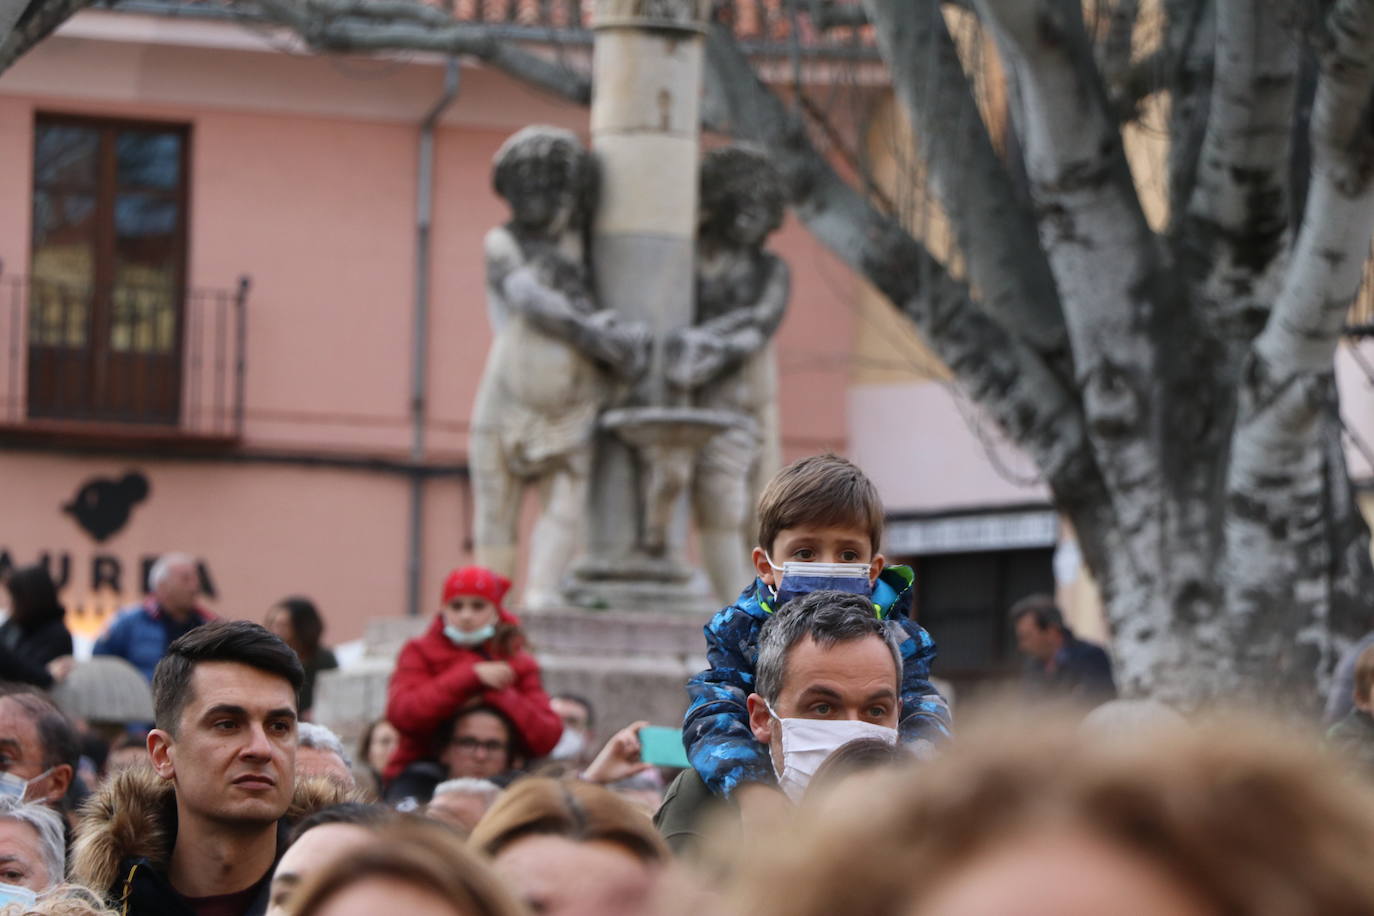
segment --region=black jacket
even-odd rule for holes
[[[32,631],[27,631],[12,619],[0,625],[0,679],[30,683],[45,689],[52,687],[53,679],[46,669],[47,664],[60,656],[73,654],[72,638],[62,619],[58,618],[40,625]]]
[[[1054,671],[1046,671],[1043,663],[1033,659],[1026,665],[1024,681],[1033,692],[1051,693],[1087,704],[1096,705],[1116,698],[1117,694],[1110,658],[1101,647],[1081,640],[1065,629],[1065,641],[1055,658]]]

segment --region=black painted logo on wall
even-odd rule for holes
[[[61,507],[62,511],[72,516],[79,526],[97,542],[103,542],[123,528],[127,523],[134,507],[146,499],[150,491],[149,481],[142,472],[130,471],[117,480],[98,477],[83,483],[72,500]]]

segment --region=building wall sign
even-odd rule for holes
[[[1059,521],[1057,513],[1051,509],[1032,509],[992,513],[888,521],[883,550],[888,557],[931,555],[938,554],[1044,548],[1053,547],[1059,538]]]
[[[150,486],[147,477],[139,471],[130,471],[117,480],[101,477],[92,478],[80,486],[72,499],[61,507],[62,511],[71,516],[80,527],[99,544],[124,528],[134,507],[149,496]]]

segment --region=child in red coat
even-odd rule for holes
[[[514,727],[523,757],[545,756],[558,742],[563,726],[541,684],[537,663],[525,649],[518,619],[500,605],[511,581],[485,568],[473,566],[453,570],[445,581],[442,594],[443,605],[424,634],[405,643],[389,685],[386,718],[400,732],[397,747],[386,767],[383,781],[390,782],[409,764],[433,756],[435,732],[462,707],[481,703],[499,710]]]

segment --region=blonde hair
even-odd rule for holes
[[[575,779],[558,780],[531,776],[519,781],[504,792],[472,831],[469,841],[474,848],[492,857],[514,841],[532,835],[555,835],[582,842],[600,841],[616,845],[647,863],[661,863],[669,860],[668,849],[647,815],[607,789]]]
[[[756,916],[818,916],[835,913],[873,914],[915,912],[945,878],[1009,837],[1033,837],[1056,827],[1071,826],[1153,864],[1217,912],[1245,916],[1288,916],[1295,913],[1349,914],[1374,912],[1374,801],[1369,793],[1310,743],[1295,739],[1292,731],[1227,720],[1199,730],[1164,725],[1107,742],[1064,723],[1024,711],[984,727],[966,727],[947,755],[923,767],[918,776],[893,774],[848,786],[798,814],[785,838],[755,844],[737,872],[737,910]]]
[[[780,470],[766,485],[758,503],[758,546],[771,553],[774,541],[782,530],[803,526],[851,526],[866,531],[874,554],[879,551],[883,535],[884,511],[877,489],[861,469],[846,459],[830,453],[800,459]]]
[[[291,916],[309,916],[319,911],[328,900],[358,883],[377,878],[403,881],[430,892],[444,899],[465,916],[524,916],[524,909],[485,863],[472,853],[454,832],[440,825],[418,818],[407,818],[399,822],[374,828],[374,841],[341,857],[305,882],[293,896],[287,910]]]
[[[62,884],[43,893],[35,904],[28,906],[16,903],[7,904],[0,908],[0,916],[118,916],[117,911],[107,908],[101,896],[84,886],[76,884]]]

